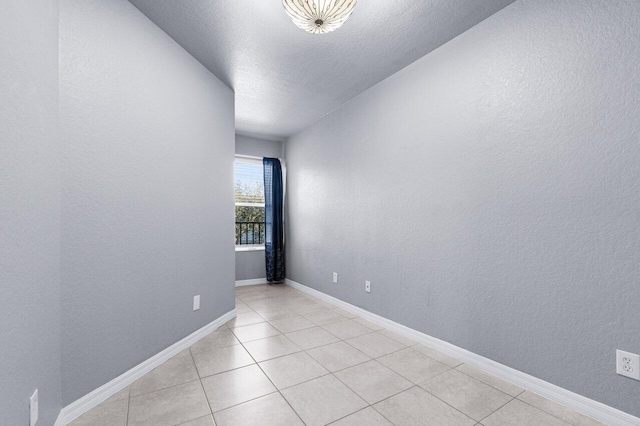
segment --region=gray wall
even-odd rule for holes
[[[35,389],[39,389],[39,425],[53,425],[61,408],[60,355],[60,232],[60,198],[58,123],[58,3],[54,0],[4,1],[0,15],[0,343],[0,425],[29,425],[29,398]]]
[[[235,149],[236,154],[259,157],[265,157],[280,158],[284,155],[283,148],[283,141],[260,139],[260,138],[236,134]]]
[[[88,393],[234,308],[233,177],[234,145],[234,94],[126,0],[62,0],[60,6],[60,104],[62,152],[62,258],[63,400],[65,405]],[[202,309],[192,312],[193,295],[202,295]]]
[[[640,382],[615,375],[615,348],[640,353],[639,265],[640,253],[640,76],[638,72],[640,3],[636,1],[602,2],[598,1],[520,0],[340,108],[286,142],[289,183],[288,277],[393,320],[634,415],[640,415]],[[372,294],[364,293],[364,280],[372,280]],[[339,273],[340,284],[331,284],[333,270]]]
[[[236,154],[260,157],[265,157],[282,158],[284,154],[282,141],[266,140],[248,136],[236,134],[235,149]],[[263,250],[258,251],[237,251],[235,256],[236,260],[235,269],[235,279],[239,281],[244,280],[266,278],[265,263],[265,254]]]
[[[252,251],[237,251],[236,254],[235,279],[238,281],[244,280],[265,279],[266,283],[265,252],[264,250],[254,250]]]

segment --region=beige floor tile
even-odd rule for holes
[[[249,313],[253,312],[253,310],[243,303],[237,303],[236,306],[236,314],[238,315],[242,314]]]
[[[296,316],[294,317],[284,318],[270,321],[270,323],[282,333],[287,333],[313,327],[316,325],[306,318],[302,316]]]
[[[280,333],[277,329],[267,322],[266,322],[234,328],[233,332],[238,340],[243,343],[251,341],[265,338],[280,334]]]
[[[367,403],[331,374],[282,390],[283,395],[307,426],[316,426],[325,425],[366,407]]]
[[[358,317],[353,320],[375,331],[379,331],[384,329],[384,327],[380,326],[362,318]]]
[[[458,360],[289,287],[263,285],[237,289],[236,309],[238,317],[180,353],[70,424],[76,426],[152,425],[157,426],[284,425],[303,425],[301,418],[308,424],[367,425],[416,424],[498,426],[508,425],[581,426],[604,426],[595,420],[468,365]]]
[[[190,347],[191,353],[195,353],[201,351],[210,351],[221,348],[239,344],[240,343],[229,329],[225,328],[223,329],[219,329],[211,333]]]
[[[289,305],[290,308],[300,314],[307,314],[312,312],[327,309],[314,301],[308,300],[302,302],[296,303]]]
[[[335,307],[336,306],[332,304],[319,299],[316,299],[315,302],[321,306],[327,309],[334,309]]]
[[[127,415],[129,399],[120,399],[108,402],[106,401],[100,404],[67,425],[69,426],[126,426],[127,422]]]
[[[432,378],[449,370],[449,367],[421,353],[416,351],[411,348],[409,348],[384,356],[378,359],[379,362],[404,377],[416,384]]]
[[[285,305],[283,301],[279,298],[275,297],[274,298],[270,298],[247,302],[247,305],[252,309],[257,312],[259,311],[283,309]]]
[[[346,342],[373,358],[381,357],[406,347],[404,345],[378,333],[371,333],[346,340]]]
[[[519,399],[556,417],[575,426],[605,426],[604,424],[583,414],[534,393],[529,391],[526,391],[518,396]]]
[[[339,314],[345,317],[345,318],[352,319],[358,318],[358,315],[352,313],[340,308],[333,308],[334,311]]]
[[[316,311],[309,313],[303,315],[315,324],[320,326],[330,324],[335,322],[344,321],[346,318],[341,315],[330,309],[321,309],[323,310]]]
[[[422,353],[450,367],[454,368],[462,364],[462,361],[459,360],[450,356],[446,355],[441,352],[426,346],[422,345],[418,345],[411,348]]]
[[[118,401],[123,399],[127,399],[129,398],[129,394],[130,386],[128,386],[123,389],[110,397],[102,403],[108,403]]]
[[[265,295],[261,293],[263,292],[258,291],[248,292],[242,292],[236,291],[236,295],[237,299],[246,304],[248,300],[249,301],[254,301],[259,300],[265,298]]]
[[[134,382],[130,385],[130,396],[135,396],[156,391],[162,389],[200,379],[191,355],[172,358]]]
[[[262,361],[259,365],[271,380],[280,390],[327,374],[330,372],[304,352],[300,352],[293,354],[263,362]]]
[[[230,407],[268,394],[277,390],[257,365],[252,365],[201,379],[213,413]]]
[[[547,413],[517,399],[515,399],[510,402],[482,421],[483,426],[510,426],[514,425],[523,426],[567,426],[569,424]]]
[[[200,377],[205,377],[253,364],[254,360],[241,344],[219,349],[213,351],[199,352],[192,354]]]
[[[368,407],[364,409],[348,416],[331,424],[331,426],[394,426],[380,414],[371,407]]]
[[[260,362],[301,351],[302,350],[284,335],[278,335],[271,337],[244,343],[245,347],[256,361],[256,362]]]
[[[293,293],[289,293],[284,299],[289,304],[295,304],[299,303],[316,301],[317,299],[311,296],[301,292],[297,292]]]
[[[410,425],[412,426],[425,424],[443,426],[474,426],[476,422],[428,393],[417,386],[410,389],[376,404],[374,408],[395,425],[398,426]]]
[[[185,423],[180,424],[179,426],[216,426],[216,425],[211,414],[208,415]]]
[[[308,350],[307,353],[324,367],[331,372],[335,372],[350,367],[369,361],[371,358],[347,343],[343,342],[337,342],[335,343]]]
[[[337,337],[343,340],[359,336],[365,334],[372,333],[372,330],[352,320],[345,320],[333,323],[322,326],[323,328],[331,333]]]
[[[130,398],[128,426],[171,426],[187,422],[210,414],[209,406],[199,380]]]
[[[304,426],[304,424],[282,396],[278,393],[274,393],[269,395],[244,403],[216,413],[215,418],[218,426]]]
[[[406,337],[392,331],[385,329],[379,331],[379,333],[384,335],[408,347],[412,346],[417,345],[417,342],[412,339]]]
[[[337,372],[335,376],[366,401],[370,404],[374,404],[382,400],[412,387],[412,383],[374,360]]]
[[[252,309],[261,308],[267,306],[271,307],[280,301],[276,300],[272,301],[269,295],[264,294],[260,293],[255,294],[247,295],[243,295],[240,297],[243,303],[244,303]]]
[[[312,328],[285,334],[291,340],[299,347],[304,350],[310,349],[339,341],[339,339],[325,330],[319,327]]]
[[[258,310],[259,315],[266,319],[267,321],[271,321],[279,319],[292,317],[301,315],[299,313],[288,308],[279,308],[275,309],[270,309]]]
[[[462,364],[455,369],[474,378],[486,384],[512,396],[517,396],[525,390],[513,384],[478,369],[467,364]]]
[[[171,358],[176,358],[186,356],[190,356],[191,354],[189,348],[185,349],[180,352],[173,357]]]
[[[512,397],[458,371],[451,370],[421,384],[420,386],[427,391],[475,420],[480,421],[510,401]]]
[[[236,291],[236,296],[246,303],[248,301],[254,301],[269,298],[269,295],[260,290],[262,289],[254,288],[247,291]]]
[[[247,313],[239,314],[233,319],[227,322],[227,326],[231,329],[259,323],[267,321],[257,313],[252,311]]]

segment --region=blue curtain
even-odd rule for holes
[[[282,171],[280,161],[276,158],[263,158],[264,176],[265,214],[265,244],[266,276],[268,282],[279,282],[284,281],[285,275],[284,241],[283,204],[284,193]]]

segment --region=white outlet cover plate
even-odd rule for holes
[[[38,419],[38,390],[36,389],[32,396],[30,398],[30,426],[35,426]]]
[[[193,306],[193,311],[196,311],[200,309],[200,295],[196,295],[195,297],[194,295]]]
[[[616,368],[617,374],[637,380],[640,380],[640,355],[618,350],[616,352]]]
[[[365,291],[368,293],[372,292],[371,291],[371,282],[369,281],[365,281]]]
[[[338,283],[338,275],[335,271],[333,274],[333,283]]]

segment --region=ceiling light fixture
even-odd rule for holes
[[[355,7],[357,0],[282,0],[285,10],[294,23],[300,28],[312,34],[323,34],[331,32],[337,29],[350,17]]]

